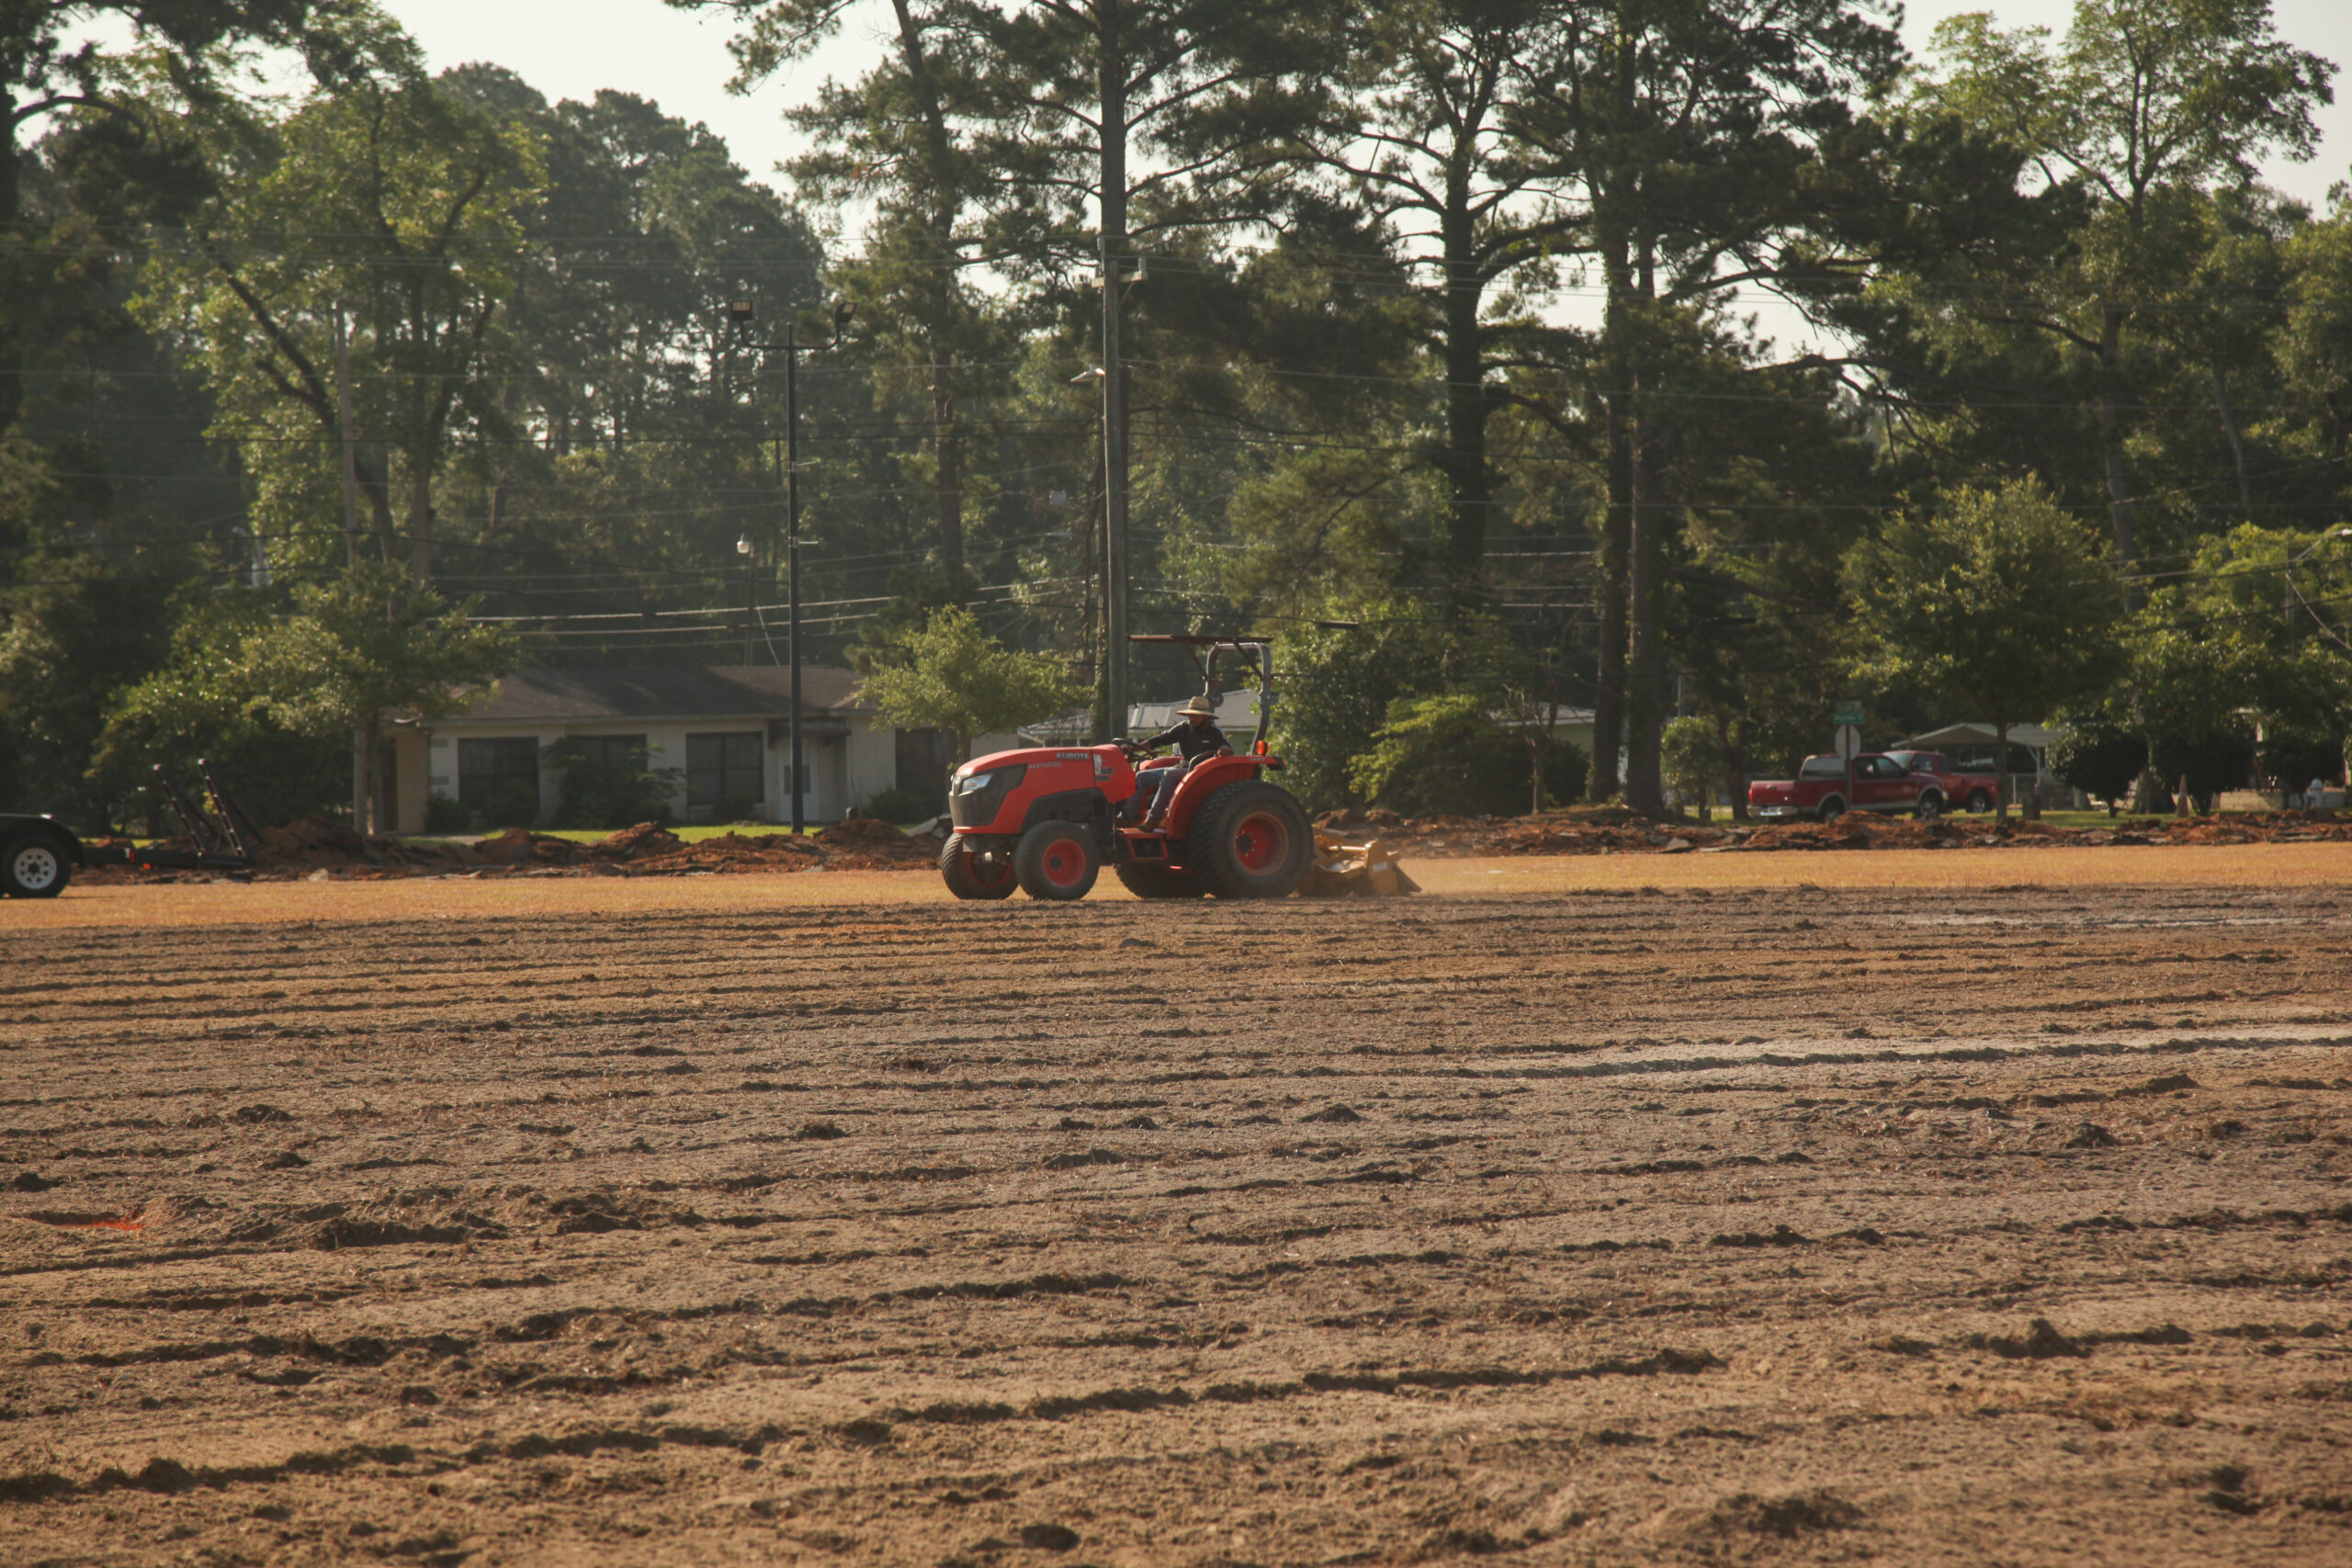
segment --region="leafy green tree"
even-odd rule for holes
[[[397,567],[364,562],[332,581],[298,585],[283,615],[263,593],[238,595],[184,625],[165,667],[120,694],[96,750],[94,773],[119,791],[136,785],[154,761],[175,763],[203,756],[239,762],[232,777],[281,808],[319,809],[334,793],[298,769],[301,798],[288,798],[268,762],[272,747],[292,737],[300,758],[333,748],[347,769],[354,732],[366,736],[368,755],[379,755],[389,726],[396,719],[430,720],[464,710],[514,665],[513,638],[469,621],[470,607],[411,586]]]
[[[1063,661],[1051,655],[1011,650],[985,633],[970,610],[954,604],[934,612],[923,628],[906,638],[902,661],[877,666],[865,677],[861,694],[876,707],[878,724],[913,728],[946,728],[955,733],[959,757],[969,759],[973,737],[1039,722],[1084,700],[1084,688],[1066,676]]]
[[[1662,808],[1659,744],[1667,710],[1666,581],[1683,501],[1668,483],[1666,453],[1706,400],[1685,390],[1678,367],[1706,361],[1702,346],[1739,289],[1763,285],[1808,306],[1847,292],[1859,268],[1826,239],[1851,195],[1840,175],[1853,138],[1853,102],[1888,88],[1903,62],[1893,29],[1847,0],[1603,0],[1564,12],[1572,33],[1561,74],[1526,118],[1525,141],[1553,171],[1560,199],[1573,203],[1602,299],[1601,332],[1578,377],[1580,400],[1598,410],[1608,503],[1600,538],[1596,733],[1626,735],[1624,795],[1638,810]],[[1590,793],[1598,798],[1618,791],[1614,749],[1597,746]]]
[[[1351,761],[1348,773],[1353,792],[1371,804],[1413,816],[1516,816],[1527,801],[1532,770],[1526,740],[1494,716],[1487,699],[1477,692],[1443,694],[1393,702],[1369,749]],[[1548,773],[1569,777],[1582,756],[1573,743],[1551,739]]]
[[[1480,564],[1496,502],[1487,426],[1508,399],[1497,367],[1526,356],[1532,339],[1549,335],[1512,291],[1517,286],[1536,299],[1548,292],[1560,254],[1577,245],[1582,213],[1551,197],[1558,172],[1524,137],[1530,104],[1542,101],[1568,68],[1562,52],[1572,47],[1571,9],[1538,0],[1415,0],[1360,11],[1347,32],[1348,58],[1322,123],[1302,129],[1295,155],[1306,169],[1337,177],[1374,231],[1392,235],[1419,299],[1419,330],[1443,378],[1439,439],[1427,452],[1445,488],[1444,518],[1431,554],[1442,575],[1459,584]],[[1519,319],[1489,320],[1489,306],[1498,303]]]
[[[2082,528],[2033,480],[2018,480],[1994,490],[1964,489],[1949,495],[1926,518],[1902,517],[1849,554],[1845,571],[1861,653],[1853,665],[1857,677],[1964,703],[1993,728],[2004,756],[2013,724],[2097,697],[2121,667],[2117,631],[2123,612],[2116,579]],[[2000,772],[1996,811],[2006,817],[2008,773]]]
[[[404,550],[417,582],[431,582],[436,534],[434,492],[461,434],[503,434],[506,427],[490,378],[505,365],[500,313],[518,285],[526,219],[544,180],[543,147],[424,75],[413,41],[379,18],[307,99],[278,123],[225,106],[197,106],[214,171],[214,195],[192,219],[188,248],[151,268],[144,303],[153,327],[182,335],[208,375],[259,489],[258,510],[305,559],[323,563],[358,549],[339,527],[343,390],[335,356],[338,333],[349,331],[356,483],[371,512],[378,555],[395,556],[394,492],[405,491]]]
[[[2253,769],[2255,725],[2269,734],[2326,737],[2352,730],[2352,649],[2346,646],[2346,603],[2352,598],[2352,543],[2330,530],[2313,536],[2245,525],[2201,543],[2186,574],[2156,592],[2127,628],[2131,679],[2109,703],[2115,722],[2147,737],[2159,781],[2168,786],[2188,772],[2193,795],[2243,785]]]
[[[23,390],[15,373],[28,346],[22,306],[30,299],[25,267],[40,264],[20,250],[22,137],[28,124],[62,111],[82,109],[112,115],[133,108],[120,99],[118,60],[79,32],[100,17],[129,24],[139,43],[167,57],[172,70],[195,92],[217,92],[220,46],[232,39],[283,44],[302,37],[313,0],[11,0],[0,11],[0,432],[12,425]]]
[[[2013,254],[1994,262],[1974,290],[1953,298],[1973,331],[2041,335],[2061,354],[2086,360],[2115,548],[2122,571],[2134,574],[2143,553],[2127,454],[2135,358],[2132,342],[2185,264],[2179,253],[2198,195],[2218,184],[2248,186],[2266,154],[2308,159],[2317,144],[2314,107],[2328,101],[2333,64],[2276,38],[2269,0],[2077,0],[2067,35],[2054,45],[2048,28],[1997,29],[1989,13],[1965,13],[1939,25],[1932,47],[1945,69],[1921,85],[1924,97],[2026,152],[2039,178],[2074,192],[2083,215],[2065,250],[2052,257]]]
[[[1709,819],[1714,794],[1726,788],[1731,782],[1725,769],[1724,754],[1713,725],[1703,717],[1690,716],[1670,720],[1663,733],[1661,751],[1665,780],[1686,808],[1695,807],[1702,820]]]
[[[2115,727],[2103,714],[2085,709],[2069,717],[2050,747],[2047,761],[2050,770],[2060,779],[2091,797],[2107,800],[2110,817],[2115,816],[2149,763],[2149,748],[2143,737]]]

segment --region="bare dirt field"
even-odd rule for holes
[[[0,1563],[2346,1563],[2352,1546],[2352,868],[2316,845],[2075,851],[2048,881],[2008,852],[1871,854],[1447,863],[1423,899],[1283,905],[951,906],[913,875],[92,889],[0,917]]]

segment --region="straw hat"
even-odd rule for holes
[[[1216,710],[1214,701],[1205,694],[1193,696],[1177,710],[1179,714],[1187,716],[1197,715],[1214,717]]]

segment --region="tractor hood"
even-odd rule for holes
[[[1084,748],[1030,748],[1001,751],[978,758],[958,768],[950,780],[951,799],[1018,784],[1027,792],[1112,788],[1115,781],[1129,774],[1125,757],[1116,745]]]

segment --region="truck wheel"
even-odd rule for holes
[[[1915,812],[1916,818],[1922,822],[1933,822],[1941,817],[1944,803],[1939,791],[1928,790],[1921,793]]]
[[[0,891],[16,897],[54,897],[61,894],[71,881],[72,864],[67,848],[51,834],[37,831],[19,835],[0,851]]]
[[[1312,846],[1312,833],[1303,808],[1286,790],[1261,781],[1243,781],[1223,786],[1203,802],[1193,818],[1187,839],[1186,862],[1211,895],[1222,898],[1286,897],[1296,890],[1305,874]]]
[[[1831,795],[1823,799],[1816,810],[1817,819],[1825,823],[1832,821],[1846,813],[1847,806],[1841,797]]]
[[[1991,795],[1983,789],[1977,789],[1971,793],[1966,801],[1965,809],[1972,813],[1984,813],[1992,809],[1993,802]]]
[[[1013,871],[1020,886],[1033,898],[1049,901],[1071,901],[1083,897],[1097,880],[1101,859],[1091,834],[1079,824],[1063,821],[1039,823],[1022,836],[1013,857]]]
[[[940,858],[941,872],[949,890],[959,899],[994,900],[1008,897],[1017,886],[1011,859],[1002,856],[985,862],[974,854],[962,834],[952,834],[944,845]]]
[[[1121,861],[1114,866],[1114,874],[1121,884],[1138,899],[1198,898],[1205,892],[1197,877],[1189,873],[1158,865],[1140,864],[1130,861]]]

